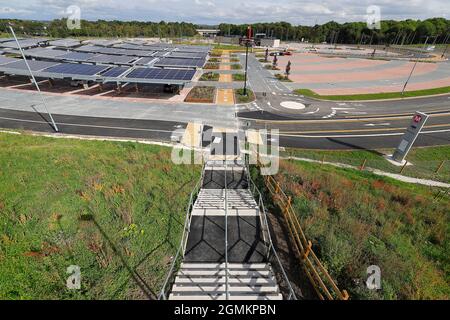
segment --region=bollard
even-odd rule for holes
[[[325,155],[323,155],[321,162],[321,164],[323,164],[325,160]]]

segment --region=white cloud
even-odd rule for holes
[[[368,5],[376,4],[382,8],[382,19],[422,19],[430,17],[443,17],[445,12],[450,12],[450,0],[355,0],[315,1],[293,0],[226,0],[111,0],[16,0],[12,2],[8,0],[0,0],[0,18],[25,18],[41,20],[59,18],[69,5],[76,5],[81,8],[82,18],[91,20],[102,19],[134,20],[147,21],[188,21],[196,23],[208,23],[213,24],[223,22],[239,23],[285,21],[295,24],[307,24],[322,23],[332,20],[340,22],[353,21],[363,21]]]

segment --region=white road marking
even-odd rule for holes
[[[363,126],[368,126],[372,127],[377,126],[388,126],[392,124],[388,123],[377,123],[379,124],[369,123],[371,124],[366,124]]]

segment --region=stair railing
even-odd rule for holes
[[[227,162],[225,159],[225,169],[224,190],[224,198],[225,220],[225,282],[226,296],[226,300],[229,300],[229,283],[228,262],[228,194],[227,175],[228,171],[227,170]]]
[[[186,212],[185,220],[183,230],[183,234],[181,238],[180,243],[175,256],[172,261],[171,266],[165,280],[160,292],[158,296],[158,300],[167,300],[167,293],[169,289],[169,285],[175,274],[175,268],[179,260],[184,257],[188,239],[189,238],[190,228],[192,217],[192,211],[194,204],[196,196],[200,190],[203,183],[206,163],[205,163],[202,168],[201,176],[191,192],[189,202],[187,207]]]

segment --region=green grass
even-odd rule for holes
[[[392,154],[393,150],[384,149],[376,151],[364,150],[340,151],[328,151],[293,149],[287,149],[281,154],[284,156],[293,156],[328,162],[334,162],[352,165],[356,167],[360,167],[366,159],[366,168],[371,168],[393,173],[400,173],[401,168],[393,165],[383,158],[382,154]],[[435,147],[413,148],[406,159],[414,165],[408,166],[402,172],[403,175],[419,178],[438,180],[444,182],[450,182],[450,146],[439,146]],[[444,159],[445,161],[443,167],[436,173],[437,170]]]
[[[300,220],[308,239],[312,241],[314,250],[340,288],[348,290],[351,299],[448,299],[450,295],[450,285],[448,281],[450,274],[448,255],[450,248],[449,236],[450,226],[449,222],[450,203],[449,199],[434,200],[437,190],[422,186],[403,183],[387,178],[381,178],[372,174],[355,170],[341,169],[330,166],[293,161],[281,161],[280,170],[276,177],[287,194],[292,197],[294,209]],[[371,265],[381,266],[382,289],[378,291],[368,290],[365,285],[367,277],[366,269]]]
[[[175,254],[182,232],[182,226],[189,195],[200,174],[200,166],[173,165],[170,148],[129,143],[85,141],[5,134],[0,135],[0,299],[149,299],[136,281],[137,274],[143,279],[150,290],[157,292],[161,287],[169,267],[170,257]],[[66,269],[71,265],[78,265],[81,269],[82,289],[73,291],[66,289]]]
[[[209,73],[204,73],[200,78],[199,80],[202,81],[218,81],[220,76],[218,73],[208,72]]]
[[[215,44],[213,48],[215,50],[226,50],[241,51],[245,51],[245,47],[238,45],[233,45],[219,44]]]
[[[401,94],[401,92],[383,93],[367,94],[343,95],[320,95],[311,90],[307,89],[298,89],[294,91],[297,94],[306,96],[318,99],[338,101],[366,100],[398,99],[403,98],[425,96],[450,93],[450,86],[447,87],[443,87],[423,90],[409,91],[405,91],[404,95]]]
[[[231,67],[232,70],[241,70],[242,68],[243,67],[239,64],[232,64]]]
[[[252,90],[251,90],[247,88],[247,95],[244,95],[244,89],[236,89],[234,90],[235,94],[235,99],[237,103],[247,103],[251,102],[255,100],[255,96]]]
[[[232,75],[233,81],[244,81],[245,79],[245,74],[241,73],[237,73]]]

